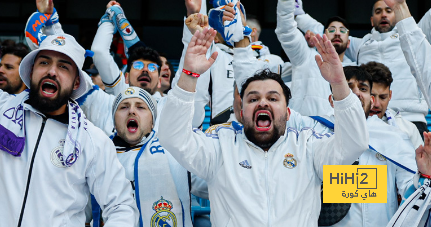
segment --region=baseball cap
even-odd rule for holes
[[[35,58],[41,50],[50,50],[65,54],[73,60],[77,67],[80,79],[80,84],[78,88],[72,92],[71,98],[75,100],[80,97],[84,94],[87,93],[91,86],[86,78],[88,76],[85,72],[81,70],[83,66],[86,52],[84,48],[78,44],[73,36],[66,34],[59,35],[55,35],[47,36],[44,40],[40,45],[38,49],[34,50],[27,55],[21,62],[19,69],[20,76],[22,80],[29,89],[30,87],[30,76],[34,63]]]

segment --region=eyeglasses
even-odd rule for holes
[[[335,33],[337,30],[337,28],[333,26],[329,27],[327,29],[329,33]],[[344,27],[340,27],[340,29],[339,27],[340,33],[345,34],[349,31],[348,29]]]
[[[132,66],[134,69],[141,70],[145,67],[145,63],[144,63],[141,61],[135,61]],[[147,63],[147,67],[150,72],[152,72],[156,71],[159,67],[157,64],[153,63],[149,63],[148,65]]]

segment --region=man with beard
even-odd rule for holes
[[[214,226],[284,226],[288,225],[301,226],[317,226],[317,220],[320,207],[320,188],[323,164],[351,164],[367,147],[368,141],[365,120],[359,100],[350,91],[342,71],[342,66],[333,47],[325,36],[316,38],[321,56],[316,57],[321,73],[332,84],[335,104],[337,135],[317,138],[312,130],[304,130],[300,132],[286,126],[290,111],[287,107],[291,92],[278,75],[264,70],[248,80],[242,87],[242,115],[244,127],[219,129],[218,136],[208,137],[192,130],[191,124],[197,78],[211,67],[217,57],[217,53],[213,53],[207,61],[206,53],[216,34],[215,30],[206,28],[201,32],[197,32],[192,38],[186,51],[183,72],[178,82],[168,94],[165,107],[160,116],[159,139],[162,146],[169,150],[179,163],[193,173],[207,181],[211,206],[211,221]]]
[[[415,124],[422,136],[423,131],[427,131],[425,115],[427,115],[429,107],[424,99],[422,94],[414,77],[411,72],[400,45],[400,41],[399,28],[395,27],[396,21],[394,10],[387,5],[384,0],[376,0],[373,6],[371,20],[372,29],[371,33],[361,38],[350,37],[350,45],[347,49],[345,55],[354,61],[359,65],[372,61],[379,62],[387,66],[391,71],[393,75],[392,92],[393,90],[392,100],[389,104],[389,108],[400,113],[405,119]],[[431,11],[428,11],[417,25],[427,34],[425,35],[430,42],[431,32]],[[318,30],[312,30],[317,28],[319,23],[310,17],[300,24],[306,25],[300,30],[311,30],[316,34],[322,32]]]
[[[170,89],[173,78],[172,74],[174,73],[172,64],[169,62],[164,54],[160,54],[160,58],[162,63],[161,70],[160,75],[161,73],[161,79],[160,88],[157,89],[157,91],[162,97],[165,96]]]
[[[132,196],[132,188],[124,176],[124,171],[115,154],[115,148],[109,138],[90,122],[86,118],[81,109],[74,100],[83,95],[89,89],[85,77],[89,77],[80,69],[83,67],[85,50],[68,34],[47,36],[38,49],[31,52],[22,60],[19,71],[22,80],[31,89],[14,96],[0,90],[0,129],[1,133],[0,170],[1,175],[0,188],[2,192],[0,196],[1,209],[0,218],[4,226],[84,226],[84,211],[90,191],[104,210],[105,226],[135,226],[137,222],[138,212]]]
[[[190,211],[190,181],[188,173],[172,156],[172,155],[159,144],[157,134],[153,129],[154,124],[157,112],[157,104],[154,98],[147,92],[140,88],[131,86],[117,96],[114,102],[112,112],[117,133],[113,137],[113,141],[117,149],[117,155],[126,172],[126,176],[133,186],[135,194],[135,199],[140,212],[141,226],[158,226],[162,223],[169,224],[165,226],[184,226],[188,227],[192,226]],[[163,203],[171,204],[168,211],[162,209]],[[170,212],[171,215],[166,216],[164,220],[159,219]]]
[[[319,69],[313,57],[317,54],[315,49],[309,47],[301,32],[297,28],[294,18],[295,4],[294,0],[288,1],[279,1],[277,8],[277,26],[276,33],[278,38],[292,65],[292,83],[291,87],[292,93],[292,99],[290,105],[291,108],[303,115],[331,115],[333,110],[326,99],[331,93],[328,84],[320,75]],[[344,49],[349,45],[348,36],[348,26],[344,20],[338,17],[329,19],[326,31],[326,35],[336,49],[340,60],[343,61],[344,57]],[[352,63],[343,63],[344,66]]]
[[[373,107],[370,111],[370,116],[376,115],[385,122],[398,128],[402,131],[407,134],[415,148],[417,148],[423,144],[423,139],[420,134],[418,130],[414,124],[404,119],[399,112],[396,112],[388,107],[389,102],[392,96],[392,90],[389,89],[393,80],[392,78],[392,74],[388,68],[384,65],[380,63],[374,62],[369,62],[369,63],[361,65],[361,68],[364,68],[371,75],[373,83],[372,91],[371,93],[374,98],[374,103]]]
[[[0,52],[2,54],[0,57],[0,89],[10,94],[18,94],[22,92],[22,91],[26,89],[26,85],[22,81],[19,74],[19,66],[22,60],[28,53],[27,49],[19,48],[15,45],[11,46],[4,46]]]

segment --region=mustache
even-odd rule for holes
[[[140,80],[145,77],[147,77],[151,83],[151,78],[148,73],[149,72],[144,72],[146,71],[142,72],[140,76],[139,75],[138,80]]]
[[[268,108],[261,108],[263,107],[259,108],[259,106],[253,113],[253,118],[252,116],[253,121],[257,120],[255,119],[256,115],[256,112],[262,110],[268,110],[266,111],[270,112],[271,116],[274,116],[273,112]]]

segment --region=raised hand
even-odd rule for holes
[[[385,3],[392,9],[398,5],[404,4],[407,1],[403,0],[384,0]]]
[[[305,36],[304,36],[306,40],[308,45],[310,48],[314,48],[315,46],[314,41],[313,43],[313,39],[315,35],[316,34],[311,31],[309,29],[305,34]]]
[[[120,3],[119,3],[116,1],[111,1],[107,4],[106,9],[107,9],[115,5],[121,6]]]
[[[315,56],[316,61],[322,75],[324,79],[328,81],[331,85],[334,100],[341,100],[347,97],[350,93],[350,88],[348,87],[341,62],[335,49],[331,43],[328,39],[324,33],[323,39],[318,33],[313,39],[317,49],[320,54]]]
[[[193,14],[189,15],[185,22],[186,25],[192,34],[194,34],[197,30],[202,31],[203,31],[204,28],[209,27],[208,17],[209,16],[198,13]]]
[[[191,15],[192,14],[199,13],[201,8],[202,2],[202,0],[185,0],[185,4],[187,9],[187,17]]]
[[[209,59],[206,58],[206,54],[212,43],[217,32],[213,28],[207,29],[209,28],[204,28],[202,32],[196,31],[189,44],[185,55],[184,64],[184,69],[185,69],[194,73],[201,74],[207,71],[215,61],[217,57],[218,53],[214,52]]]
[[[53,12],[54,7],[53,0],[36,0],[36,4],[37,8],[40,13],[48,14],[52,14]]]
[[[431,132],[425,132],[423,133],[424,137],[424,146],[420,145],[421,146],[416,149],[416,160],[419,172],[420,172],[427,175],[431,175]]]

